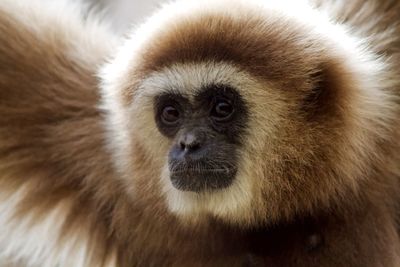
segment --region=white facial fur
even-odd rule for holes
[[[265,145],[262,140],[264,135],[274,135],[275,126],[283,115],[279,109],[279,99],[267,90],[260,90],[264,85],[257,81],[247,73],[230,64],[209,62],[198,64],[179,64],[169,67],[162,71],[154,73],[144,80],[135,94],[135,98],[129,109],[128,114],[142,114],[138,116],[126,117],[130,134],[145,147],[151,158],[158,162],[157,166],[164,166],[160,179],[169,209],[173,212],[187,218],[196,217],[204,213],[210,213],[217,216],[230,217],[249,211],[251,206],[259,197],[256,187],[258,183],[253,180],[262,175],[257,174],[253,167],[255,153]],[[154,121],[153,102],[156,96],[166,91],[178,92],[190,100],[202,88],[212,84],[221,84],[228,85],[243,93],[242,97],[248,104],[251,115],[247,126],[252,129],[256,128],[263,129],[256,133],[251,131],[245,139],[253,141],[243,143],[243,148],[239,153],[239,164],[236,178],[231,186],[219,191],[200,194],[196,193],[179,191],[173,187],[170,181],[167,163],[167,155],[172,143],[159,132]],[[253,109],[250,99],[269,99],[261,109],[265,111],[270,109],[270,113],[260,112]],[[134,133],[135,132],[146,133],[145,137]],[[248,217],[240,217],[236,220],[248,220]]]

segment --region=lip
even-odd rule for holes
[[[236,173],[236,168],[215,168],[211,169],[209,168],[205,169],[201,168],[179,168],[174,170],[170,170],[170,178],[173,186],[177,189],[181,191],[189,191],[194,192],[211,191],[220,190],[229,187],[232,183],[235,177]]]
[[[209,169],[202,169],[190,168],[187,168],[183,169],[171,170],[171,172],[176,173],[184,173],[193,172],[206,173],[213,172],[220,173],[227,172],[225,173],[234,172],[237,171],[233,168],[229,168]]]

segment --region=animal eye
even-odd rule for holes
[[[161,113],[161,119],[164,124],[169,125],[174,125],[179,121],[180,117],[180,113],[178,109],[171,105],[169,105],[164,107]]]
[[[234,109],[231,103],[224,99],[218,99],[215,104],[211,112],[211,116],[215,121],[220,122],[224,122],[230,119],[234,111]]]

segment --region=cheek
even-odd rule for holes
[[[129,133],[129,137],[134,143],[139,144],[145,150],[146,156],[153,161],[155,161],[159,164],[165,164],[169,150],[172,144],[171,140],[162,135],[158,130],[154,120],[153,110],[150,108],[143,108],[137,111],[134,107],[128,112],[131,114],[130,118],[128,122]]]
[[[283,170],[280,164],[281,157],[279,155],[284,150],[285,143],[290,142],[287,138],[287,130],[285,126],[286,121],[285,116],[289,116],[282,110],[277,111],[278,107],[268,107],[263,107],[264,112],[253,111],[249,118],[248,129],[243,139],[243,144],[238,155],[239,160],[238,165],[238,180],[242,179],[241,183],[247,185],[243,187],[250,191],[244,193],[257,203],[256,207],[264,208],[263,194],[270,191],[273,186],[275,175]]]

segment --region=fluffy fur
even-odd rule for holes
[[[372,0],[260,1],[256,0],[180,1],[167,4],[119,45],[114,35],[91,14],[83,21],[81,6],[71,3],[43,1],[2,0],[0,6],[0,262],[16,266],[321,266],[400,266],[400,247],[398,219],[400,164],[400,72],[400,2],[393,0],[378,1]],[[171,141],[159,133],[154,121],[154,97],[166,90],[179,92],[189,99],[205,85],[223,83],[236,88],[248,105],[250,117],[240,158],[238,173],[233,185],[223,190],[198,194],[178,191],[170,184],[166,158]]]

